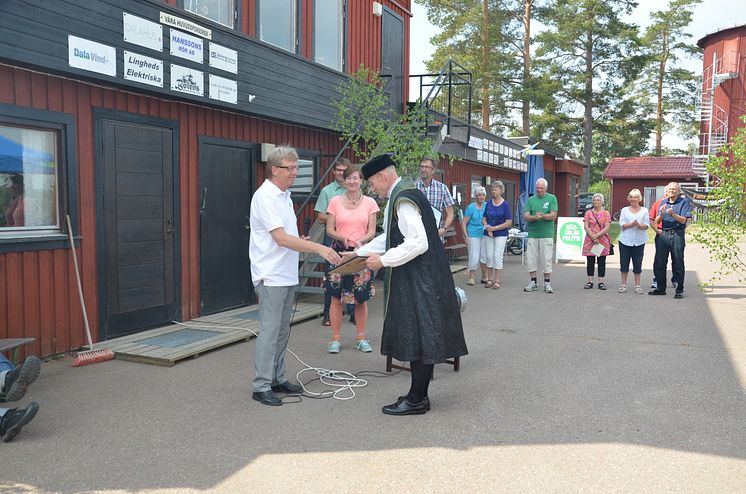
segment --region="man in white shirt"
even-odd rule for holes
[[[411,385],[409,392],[394,403],[383,407],[381,412],[391,415],[406,415],[423,414],[430,410],[428,390],[434,364],[467,354],[458,302],[446,254],[439,237],[433,212],[425,195],[410,184],[404,184],[396,172],[395,163],[389,155],[381,155],[370,160],[362,168],[364,177],[378,194],[389,199],[384,214],[384,232],[356,251],[357,255],[368,256],[366,263],[371,270],[386,268],[385,278],[384,325],[380,353],[410,363]]]
[[[334,264],[339,264],[341,260],[338,254],[330,248],[299,237],[295,215],[289,189],[296,179],[298,171],[298,154],[292,147],[278,146],[268,157],[266,168],[266,180],[252,196],[250,219],[251,231],[249,247],[252,281],[259,298],[259,311],[260,333],[256,340],[255,377],[253,381],[253,399],[265,405],[278,406],[283,404],[274,392],[301,393],[302,387],[287,381],[285,377],[285,354],[290,334],[290,325],[297,286],[299,282],[298,271],[299,252],[315,253]]]

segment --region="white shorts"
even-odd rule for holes
[[[537,271],[540,265],[543,273],[548,274],[552,272],[552,265],[554,254],[554,238],[528,238],[525,260],[526,269],[529,273]]]

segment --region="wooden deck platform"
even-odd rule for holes
[[[247,341],[254,337],[259,328],[258,317],[258,304],[202,317],[186,322],[145,331],[119,338],[108,340],[95,345],[96,349],[107,348],[113,350],[117,359],[163,366],[174,366],[178,361],[188,358],[196,358],[202,353],[243,340]],[[321,304],[298,302],[292,325],[322,315],[324,309]]]

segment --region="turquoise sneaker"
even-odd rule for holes
[[[329,343],[328,348],[328,352],[333,354],[337,354],[340,352],[341,346],[339,341],[335,340],[334,340]]]
[[[369,353],[373,350],[371,346],[367,340],[363,339],[357,342],[355,346],[360,351],[365,353]]]

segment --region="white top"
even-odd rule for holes
[[[299,283],[298,272],[299,253],[295,251],[281,246],[275,242],[270,232],[282,227],[288,235],[298,236],[297,225],[289,190],[283,191],[269,180],[265,180],[252,196],[250,215],[250,224],[251,230],[249,248],[252,281],[255,287],[263,281],[265,286],[292,286]]]
[[[636,227],[625,229],[622,227],[618,240],[625,245],[631,247],[641,245],[646,243],[648,239],[647,230],[642,230]],[[632,213],[628,207],[625,207],[621,210],[619,222],[620,226],[631,222],[637,219],[638,223],[650,225],[649,212],[647,208],[643,207],[636,213]]]
[[[401,244],[386,251],[386,233],[388,229],[388,214],[391,201],[389,200],[384,211],[383,234],[379,235],[356,251],[358,255],[365,256],[372,254],[381,254],[381,263],[387,267],[394,267],[401,266],[428,250],[428,241],[421,215],[417,207],[409,201],[400,201],[397,209],[398,221],[398,227],[404,236],[404,240]],[[398,178],[388,191],[389,199],[393,189],[402,178]]]

